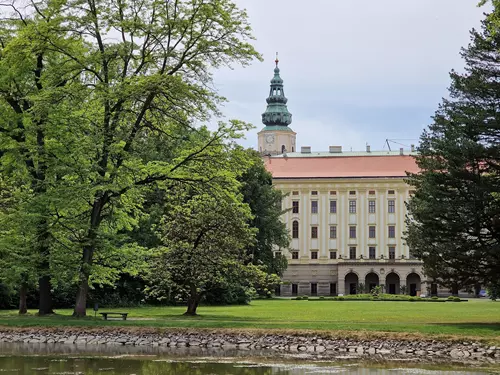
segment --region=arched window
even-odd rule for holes
[[[285,153],[286,149],[284,144],[283,146],[282,144],[281,153]]]
[[[292,152],[294,152],[294,147],[292,145]]]
[[[293,221],[292,224],[292,238],[299,238],[299,222],[297,221]]]

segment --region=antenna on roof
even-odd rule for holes
[[[386,139],[383,148],[385,148],[386,144],[390,152],[391,151],[392,151],[390,144],[391,143],[410,148],[411,146],[412,145],[404,144],[397,141],[419,141],[416,139]]]

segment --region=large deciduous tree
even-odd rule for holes
[[[202,298],[209,288],[223,287],[242,276],[246,259],[245,248],[253,241],[254,231],[248,224],[251,214],[247,205],[242,203],[235,194],[228,190],[211,191],[193,195],[192,192],[182,192],[176,198],[181,204],[170,202],[168,213],[162,222],[162,241],[164,245],[153,260],[149,277],[150,283],[149,291],[155,297],[167,296],[169,291],[188,301],[186,315],[195,315]]]
[[[85,316],[88,289],[103,271],[105,275],[111,269],[105,265],[110,251],[117,257],[122,250],[130,252],[130,246],[121,246],[115,235],[136,226],[145,186],[175,181],[191,184],[220,181],[218,167],[221,143],[239,136],[248,125],[234,121],[212,133],[197,127],[197,123],[209,120],[222,100],[211,86],[211,70],[234,63],[246,64],[259,56],[248,42],[251,36],[246,13],[240,10],[229,0],[132,0],[128,1],[68,0],[56,2],[44,0],[15,8],[20,22],[27,22],[53,58],[55,68],[48,77],[61,80],[65,90],[78,89],[70,94],[65,92],[46,109],[47,116],[60,110],[70,108],[75,121],[63,121],[61,115],[56,123],[66,131],[62,143],[67,152],[50,154],[38,147],[44,154],[53,156],[62,172],[51,169],[53,164],[34,163],[38,169],[53,174],[62,201],[52,202],[50,217],[57,221],[57,233],[53,235],[71,265],[76,265],[78,288],[74,316]],[[171,147],[171,157],[158,159],[147,157],[141,148],[149,144],[148,140],[156,137],[180,147]],[[179,143],[176,138],[182,132],[187,140]],[[65,69],[58,74],[57,63]],[[37,115],[36,120],[45,118]]]
[[[466,64],[464,73],[452,71],[449,99],[444,99],[436,113],[433,122],[421,137],[421,142],[416,160],[421,172],[409,176],[409,183],[417,188],[408,205],[409,210],[407,240],[413,255],[423,259],[428,273],[438,275],[450,275],[454,283],[461,286],[472,283],[490,284],[496,282],[500,273],[500,63],[500,35],[497,31],[500,24],[492,21],[499,19],[500,9],[495,7],[492,14],[488,15],[480,31],[471,30],[471,44],[461,52]]]

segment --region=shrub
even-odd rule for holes
[[[436,300],[440,299],[436,296],[434,296],[430,298],[432,298],[432,300]]]
[[[461,302],[461,299],[458,297],[454,297],[453,300],[455,302]]]
[[[302,300],[302,297],[298,296],[300,297],[296,297],[295,300],[300,300],[298,301]]]
[[[411,297],[407,300],[411,302],[415,302],[416,300],[416,298],[415,297]]]
[[[455,297],[451,296],[450,296],[446,299],[450,301],[454,300]]]
[[[305,296],[302,296],[303,301],[304,300],[308,300],[309,297],[307,295],[303,295]]]
[[[337,300],[343,301],[345,298],[343,296],[339,296],[338,298],[337,296]]]
[[[324,296],[320,296],[319,299],[319,300],[323,300],[326,298]]]

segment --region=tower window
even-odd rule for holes
[[[285,153],[286,150],[285,145],[282,145],[281,152],[284,153]]]

